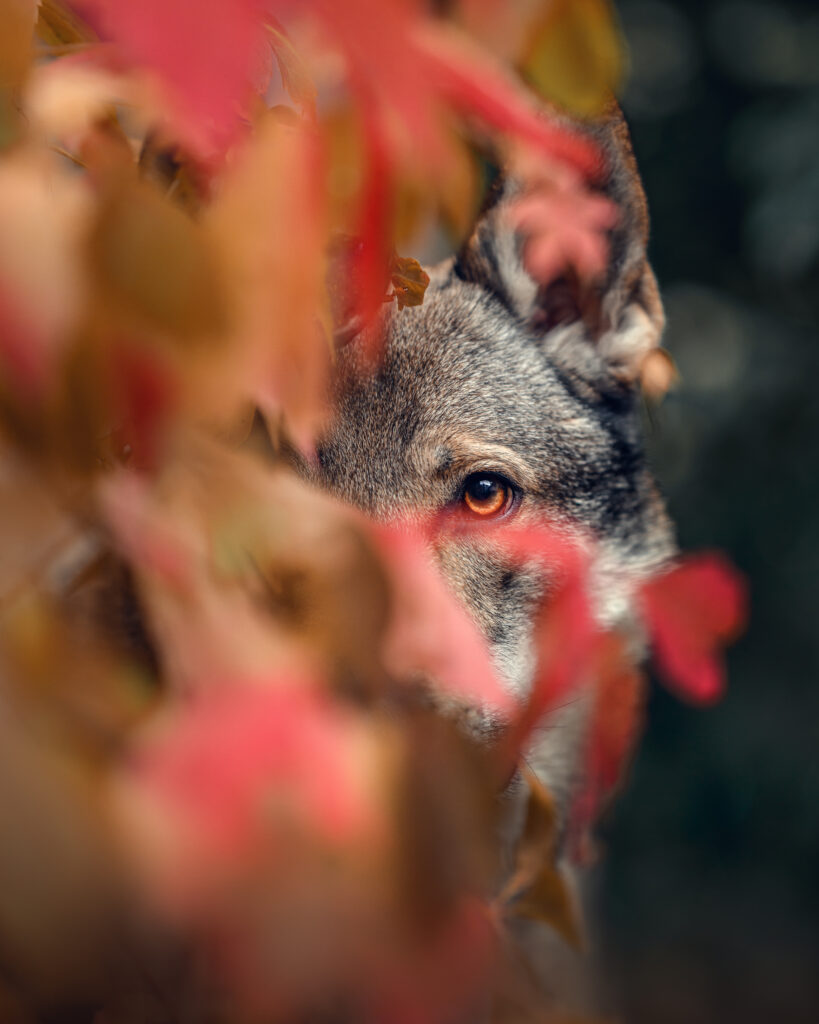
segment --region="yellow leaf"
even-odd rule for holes
[[[585,117],[599,115],[620,83],[623,71],[623,48],[610,3],[606,0],[552,0],[535,31],[522,61],[522,71],[535,88],[546,98],[574,114]]]

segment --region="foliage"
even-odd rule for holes
[[[619,775],[637,730],[642,682],[622,639],[599,627],[589,597],[594,541],[552,527],[473,534],[462,523],[378,526],[308,490],[268,457],[283,432],[307,455],[324,414],[332,335],[373,318],[386,300],[402,308],[422,301],[427,278],[415,260],[394,254],[428,221],[440,220],[462,236],[477,205],[483,153],[539,169],[514,216],[529,241],[529,268],[544,284],[567,265],[588,280],[601,273],[615,209],[592,188],[603,159],[588,139],[548,116],[480,40],[495,18],[538,27],[537,52],[552,53],[551,33],[567,32],[608,56],[576,97],[567,79],[556,97],[585,111],[603,106],[618,69],[616,38],[604,4],[583,4],[546,19],[538,4],[463,3],[447,21],[416,2],[245,0],[215,3],[79,0],[73,5],[7,0],[0,9],[2,120],[0,163],[0,398],[3,552],[0,580],[2,817],[0,923],[6,1001],[22,1019],[53,1004],[92,1003],[109,1023],[158,1019],[157,999],[179,1020],[453,1020],[494,1000],[528,1020],[543,1012],[514,953],[514,919],[534,915],[575,943],[581,934],[559,865],[550,796],[531,774],[528,821],[511,878],[498,886],[499,792],[515,774],[542,715],[581,685],[594,693],[588,784],[574,813],[577,837]],[[495,544],[503,558],[547,566],[555,584],[537,612],[538,671],[532,693],[520,703],[500,688],[477,628],[440,580],[428,551],[448,530],[462,543]],[[741,589],[725,567],[706,556],[634,585],[661,671],[690,700],[713,700],[722,686],[717,652],[743,618]],[[543,86],[536,52],[509,53]],[[453,707],[474,721],[480,743],[453,722]],[[105,626],[117,617],[131,624],[118,641]]]

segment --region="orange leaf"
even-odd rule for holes
[[[391,280],[399,311],[408,306],[418,306],[423,303],[424,295],[430,279],[417,260],[412,258],[393,256]]]

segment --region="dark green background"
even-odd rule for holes
[[[600,870],[604,946],[613,996],[629,1024],[698,1024],[704,1022],[819,1023],[819,399],[819,3],[629,1],[617,4],[633,61],[624,101],[653,216],[652,258],[666,301],[669,323],[666,342],[682,372],[682,384],[649,419],[651,456],[685,548],[719,547],[726,550],[751,580],[751,628],[729,657],[730,691],[718,708],[704,711],[684,706],[655,684],[650,702],[648,728],[628,787],[602,829],[607,856]]]

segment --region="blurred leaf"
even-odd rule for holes
[[[141,470],[154,470],[158,468],[171,432],[172,418],[178,407],[180,384],[177,374],[158,348],[136,342],[126,336],[118,339],[107,353],[107,375],[102,378],[115,418],[112,424],[112,442],[116,453],[123,461]]]
[[[90,242],[91,267],[106,295],[128,315],[186,342],[210,340],[225,331],[227,319],[224,290],[207,235],[187,215],[151,188],[136,182],[123,181],[114,186],[101,205]]]
[[[394,595],[391,621],[384,643],[384,660],[390,671],[400,677],[424,681],[445,699],[462,702],[505,715],[514,707],[514,699],[501,686],[493,669],[485,641],[467,612],[447,586],[432,559],[428,538],[407,525],[392,527],[372,525],[372,533],[388,572]]]
[[[88,229],[90,210],[89,197],[80,182],[57,172],[36,148],[16,150],[0,161],[0,314],[6,321],[0,344],[6,379],[13,384],[16,399],[40,397],[53,386],[60,361],[81,314],[88,288],[77,252]]]
[[[444,31],[434,34],[428,31],[419,33],[421,49],[426,56],[429,76],[442,97],[459,113],[475,118],[478,122],[516,142],[528,145],[544,157],[562,163],[584,175],[593,176],[599,171],[599,156],[596,146],[585,136],[545,115],[514,78],[499,67],[493,66],[460,35]]]
[[[328,844],[367,843],[377,840],[381,810],[373,802],[378,789],[374,751],[358,719],[328,699],[313,680],[283,677],[252,683],[239,681],[205,692],[155,726],[153,738],[143,740],[131,781],[167,818],[166,829],[177,834],[180,848],[173,852],[175,863],[160,867],[178,875],[180,885],[194,855],[204,875],[226,860],[239,865],[267,832],[302,830],[314,841]]]
[[[739,636],[747,621],[747,588],[744,580],[722,556],[703,554],[688,557],[675,567],[643,585],[640,600],[649,629],[658,670],[668,684],[682,696],[696,703],[707,703],[719,698],[724,690],[724,671],[720,650]]]
[[[548,791],[533,772],[528,769],[523,773],[530,791],[524,830],[516,851],[515,869],[511,878],[505,885],[499,901],[506,908],[506,913],[535,919],[552,927],[573,947],[582,948],[583,940],[576,902],[556,861],[558,820],[554,802]]]
[[[520,177],[526,193],[508,203],[507,215],[512,226],[524,239],[523,259],[526,269],[539,284],[547,285],[564,272],[574,270],[583,283],[599,281],[605,274],[608,264],[608,233],[617,223],[619,215],[616,205],[604,196],[589,191],[577,176],[561,168],[541,165]]]
[[[529,883],[537,874],[544,863],[553,860],[557,849],[558,816],[554,801],[551,795],[532,769],[524,767],[522,774],[529,791],[526,816],[523,833],[516,849],[516,870],[509,888],[516,889]],[[515,878],[519,880],[519,885],[513,885]]]
[[[75,750],[54,738],[30,715],[20,715],[9,700],[4,677],[0,718],[0,940],[4,949],[4,968],[19,979],[27,993],[42,1001],[76,1001],[101,984],[106,956],[115,940],[112,925],[116,916],[116,903],[121,896],[118,856],[113,845],[98,787],[99,774]]]
[[[265,416],[285,413],[293,436],[300,445],[306,445],[324,416],[325,382],[329,367],[329,340],[323,335],[321,324],[328,321],[325,276],[326,212],[322,157],[316,133],[301,125],[291,126],[271,116],[260,119],[255,136],[238,155],[225,179],[219,196],[205,220],[219,249],[221,269],[229,294],[234,327],[230,354],[213,382],[217,397],[232,393],[238,399],[252,398]]]
[[[0,560],[0,612],[8,602],[25,590],[41,583],[50,570],[55,559],[77,536],[78,528],[34,469],[21,455],[3,446],[0,450],[0,536],[3,542],[3,556]]]
[[[272,39],[273,52],[276,58],[283,86],[289,97],[301,108],[302,112],[315,118],[316,112],[316,87],[306,64],[280,25],[270,22],[267,27]]]
[[[616,27],[612,7],[607,0],[551,0],[533,34],[522,62],[523,72],[543,96],[574,114],[587,117],[601,114],[620,83],[623,71],[623,45]]]
[[[496,54],[504,60],[515,64],[533,31],[533,26],[543,17],[543,12],[550,4],[552,0],[458,0],[459,13],[469,33],[491,52]]]
[[[164,92],[163,125],[169,128],[175,138],[206,162],[219,158],[240,135],[242,114],[246,113],[255,93],[264,90],[270,73],[270,57],[261,9],[249,0],[214,0],[205,7],[163,0],[141,0],[137,5],[128,0],[76,0],[75,5],[104,40],[111,40],[124,61],[137,68],[152,71]]]
[[[610,796],[623,781],[629,758],[635,747],[643,724],[646,680],[627,652],[625,640],[617,633],[606,633],[598,637],[594,656],[592,705],[588,732],[587,767],[586,776],[574,799],[569,826],[574,855],[582,864],[590,851],[587,831],[597,818],[603,801]]]
[[[74,45],[94,41],[94,34],[69,6],[59,0],[40,0],[38,8],[37,35],[42,41],[51,46]]]
[[[659,348],[651,351],[646,355],[640,367],[639,377],[641,389],[648,399],[659,401],[675,386],[679,379],[679,374],[673,359],[667,350]]]
[[[25,95],[26,112],[34,133],[49,140],[57,139],[69,146],[81,148],[85,134],[102,122],[110,125],[116,102],[129,100],[135,102],[133,90],[124,77],[108,70],[66,60],[55,60],[37,64],[27,83]],[[127,155],[132,159],[130,148]]]
[[[37,18],[38,0],[4,0],[0,7],[0,89],[11,89],[19,87],[30,65],[33,47],[34,28]]]
[[[481,188],[483,183],[477,157],[472,153],[467,145],[457,143],[453,145],[447,172],[438,179],[440,213],[444,223],[451,234],[456,247],[465,241],[476,221],[483,198]]]

